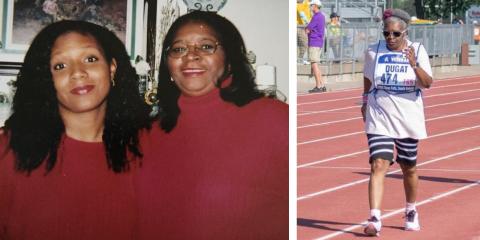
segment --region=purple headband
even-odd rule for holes
[[[387,9],[383,14],[383,20],[389,19],[388,18],[393,16],[393,11],[391,9]]]

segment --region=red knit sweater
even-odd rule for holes
[[[151,131],[149,144],[144,144],[146,154],[137,180],[140,218],[140,239],[229,239],[253,239],[288,239],[288,105],[272,99],[262,99],[256,100],[243,107],[238,107],[220,99],[218,91],[199,97],[180,97],[179,104],[181,111],[177,124],[171,133],[165,133],[157,127]]]
[[[82,142],[65,137],[59,149],[59,158],[52,172],[45,174],[45,167],[41,166],[28,176],[14,170],[13,152],[9,151],[6,155],[2,155],[7,144],[6,136],[0,136],[0,240],[31,240],[100,239],[135,239],[136,209],[132,179],[132,173],[118,174],[107,168],[103,143],[92,143]]]

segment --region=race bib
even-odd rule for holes
[[[405,93],[414,92],[416,89],[416,75],[413,68],[410,65],[408,60],[404,54],[400,52],[392,52],[385,48],[384,49],[380,49],[377,53],[376,61],[375,65],[374,82],[375,88],[379,90],[383,90],[396,93]]]

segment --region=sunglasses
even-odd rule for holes
[[[393,35],[395,38],[399,37],[408,30],[405,30],[401,32],[396,31],[392,32],[387,31],[383,31],[383,36],[386,38],[393,34]]]

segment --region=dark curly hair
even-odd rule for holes
[[[115,59],[117,66],[114,78],[115,86],[111,88],[106,99],[107,105],[104,123],[103,138],[108,166],[115,172],[121,172],[129,170],[129,159],[127,159],[127,150],[137,157],[143,157],[138,145],[139,141],[138,133],[141,128],[149,128],[149,109],[140,96],[137,85],[138,80],[135,70],[132,66],[128,55],[123,44],[114,33],[96,24],[80,21],[60,21],[45,27],[33,40],[27,52],[15,84],[16,90],[13,100],[12,109],[12,114],[5,123],[5,129],[9,139],[9,146],[15,154],[17,171],[29,173],[39,167],[45,160],[47,173],[53,168],[57,159],[57,153],[62,136],[65,131],[64,124],[59,114],[58,103],[50,69],[50,61],[52,48],[57,38],[65,34],[73,32],[93,37],[101,47],[103,53],[109,64]]]
[[[176,19],[166,35],[163,43],[162,52],[166,53],[166,49],[171,45],[179,29],[189,23],[201,23],[210,27],[215,33],[225,52],[225,66],[230,66],[225,68],[225,72],[221,78],[217,81],[216,87],[220,89],[220,95],[223,100],[234,104],[240,107],[245,105],[256,99],[260,98],[264,95],[256,89],[255,78],[252,66],[248,62],[246,54],[246,48],[242,36],[236,27],[227,19],[213,12],[193,11]],[[167,55],[162,53],[158,79],[159,80],[157,96],[159,100],[159,106],[160,126],[165,132],[170,132],[176,125],[180,110],[177,102],[180,95],[180,91],[176,84],[171,81],[171,76],[167,64]],[[228,86],[220,87],[229,76],[232,76],[232,81]]]

